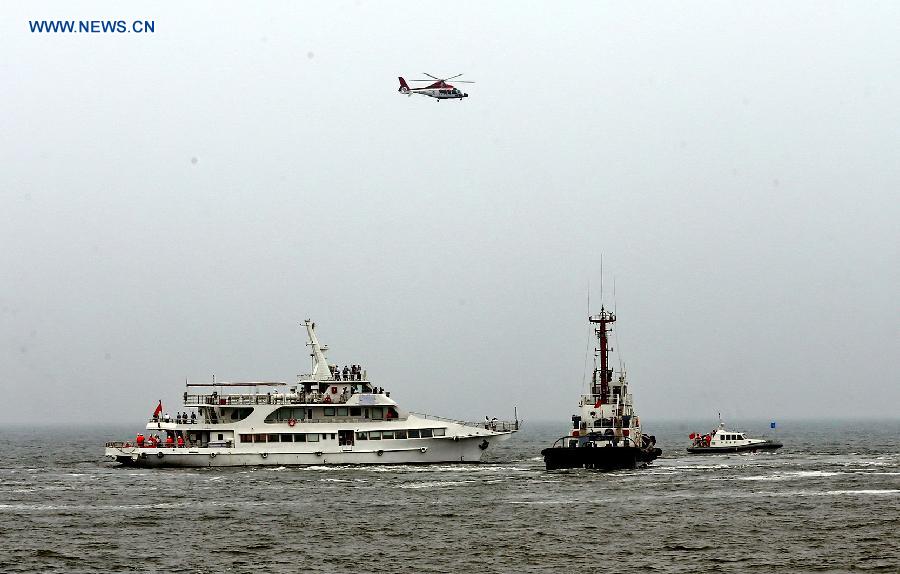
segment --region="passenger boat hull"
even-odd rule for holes
[[[508,439],[510,434],[490,435],[458,439],[432,439],[414,444],[379,449],[374,447],[327,449],[310,452],[290,452],[282,450],[250,451],[246,449],[226,448],[161,448],[107,447],[105,453],[108,459],[132,467],[186,467],[285,466],[421,464],[456,463],[478,463],[492,443]]]
[[[708,446],[687,447],[687,452],[693,454],[707,454],[726,453],[749,452],[768,450],[775,450],[782,447],[784,444],[773,441],[766,441],[752,444],[740,445],[712,446]]]
[[[599,447],[595,448],[583,447],[553,447],[542,450],[546,469],[551,470],[577,468],[583,468],[603,470],[633,469],[644,466],[651,462],[661,454],[661,450],[657,448],[619,447]]]

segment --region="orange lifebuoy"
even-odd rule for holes
[[[324,399],[324,402],[329,403],[333,402],[330,395],[326,395]]]
[[[288,424],[290,427],[294,427],[296,425],[297,421],[296,419],[292,418],[288,420]]]

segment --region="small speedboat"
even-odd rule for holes
[[[698,433],[692,433],[688,436],[692,441],[691,446],[687,448],[687,453],[698,454],[753,452],[763,450],[774,450],[780,448],[784,445],[774,440],[765,438],[749,438],[743,432],[726,429],[725,425],[720,420],[718,428],[706,434]]]

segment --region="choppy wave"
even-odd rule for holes
[[[298,572],[540,572],[584,569],[584,553],[572,552],[573,536],[596,535],[584,546],[620,570],[668,572],[747,571],[805,572],[820,569],[842,572],[864,567],[884,571],[900,561],[893,541],[900,484],[900,429],[871,427],[867,448],[842,446],[843,433],[821,434],[816,428],[793,437],[784,432],[785,449],[763,455],[692,456],[683,452],[683,432],[654,431],[666,456],[646,469],[602,473],[589,470],[545,472],[539,451],[558,437],[558,429],[527,430],[487,451],[489,459],[482,465],[335,466],[136,470],[102,462],[102,444],[109,436],[87,436],[57,447],[49,437],[5,442],[0,478],[0,572],[114,572],[130,570],[197,573],[263,571],[275,574]],[[741,538],[777,540],[779,552],[769,555],[736,541]],[[646,549],[616,541],[608,534],[622,527]],[[710,543],[709,533],[741,534]],[[725,564],[720,549],[729,553]]]

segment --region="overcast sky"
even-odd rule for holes
[[[898,315],[900,190],[900,5],[894,3],[407,2],[161,2],[157,3],[5,2],[0,6],[0,384],[4,423],[122,421],[141,426],[159,398],[175,413],[185,380],[288,380],[310,368],[301,320],[313,318],[335,364],[358,363],[408,409],[468,419],[511,416],[514,404],[525,419],[568,421],[584,380],[589,285],[592,311],[599,310],[602,253],[605,303],[618,309],[618,342],[642,421],[704,418],[895,417],[900,404]],[[31,34],[29,19],[154,19],[154,34]],[[420,78],[424,71],[444,78],[464,71],[469,98],[460,102],[399,95],[397,77]]]

